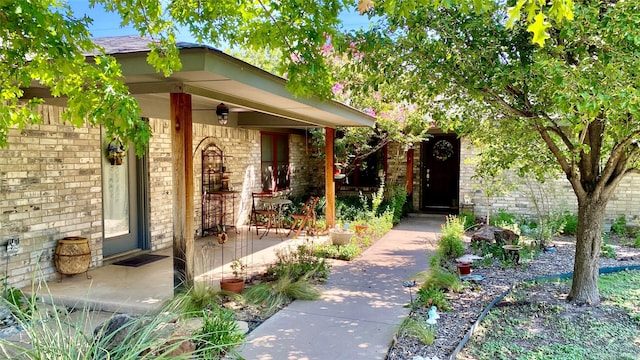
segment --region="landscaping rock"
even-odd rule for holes
[[[471,239],[472,244],[479,242],[481,246],[487,244],[497,243],[501,245],[509,244],[513,244],[520,236],[508,229],[503,229],[498,227],[485,225],[472,234]]]
[[[163,345],[155,348],[149,348],[142,351],[140,355],[159,355],[162,350],[178,343],[177,347],[170,352],[162,355],[172,357],[181,356],[192,353],[196,348],[194,343],[190,340],[184,340],[192,335],[183,327],[177,323],[177,317],[171,317],[164,321],[157,324],[152,324],[153,319],[138,319],[126,314],[118,314],[94,329],[94,337],[98,337],[111,336],[114,332],[115,334],[104,347],[107,351],[115,348],[119,345],[128,340],[133,331],[145,326],[155,326],[152,333],[162,340],[155,343]]]
[[[498,227],[486,225],[484,225],[474,232],[471,237],[471,243],[479,242],[484,243],[491,243],[495,242],[495,231],[501,231],[502,229]]]

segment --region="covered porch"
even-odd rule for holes
[[[139,173],[146,183],[137,187],[145,193],[138,197],[145,207],[134,221],[141,226],[137,251],[163,254],[169,257],[139,268],[112,267],[113,260],[129,253],[114,251],[115,256],[105,250],[105,230],[104,211],[97,199],[92,202],[94,218],[71,232],[62,226],[37,235],[44,239],[51,252],[51,243],[67,236],[81,236],[90,239],[92,258],[92,291],[85,286],[87,281],[81,275],[66,279],[60,283],[50,280],[49,289],[56,298],[64,298],[71,293],[123,299],[133,296],[127,303],[141,305],[160,302],[165,293],[170,295],[176,287],[187,286],[204,278],[205,268],[199,261],[205,239],[200,240],[199,209],[204,181],[195,165],[201,166],[199,152],[209,143],[224,144],[230,150],[245,142],[252,142],[247,148],[253,155],[235,157],[232,164],[235,178],[231,180],[240,200],[233,225],[241,229],[251,193],[262,190],[260,182],[251,181],[260,170],[260,134],[295,134],[298,142],[305,137],[306,129],[313,127],[325,129],[326,139],[324,177],[318,177],[319,171],[312,172],[316,179],[324,183],[327,226],[333,226],[335,214],[335,186],[333,176],[333,140],[337,126],[373,126],[375,118],[342,104],[328,100],[296,97],[286,89],[286,80],[209,47],[195,44],[179,44],[182,70],[167,77],[157,73],[146,61],[149,40],[132,37],[119,37],[95,41],[121,63],[124,80],[142,108],[141,116],[150,119],[154,134],[151,152],[138,166]],[[25,91],[25,96],[46,98],[47,104],[64,106],[67,100],[52,97],[46,88],[35,84]],[[264,252],[275,256],[276,248],[291,241],[278,239],[275,247],[268,245],[270,236],[252,243],[251,256]],[[149,267],[155,268],[153,281],[144,281],[144,270]],[[237,256],[225,256],[215,264],[228,263]],[[50,267],[46,273],[49,280],[57,276]],[[100,196],[95,185],[87,196]],[[103,156],[103,149],[97,148],[98,159]],[[224,103],[226,110],[221,116],[219,109]],[[220,250],[215,256],[226,254]]]
[[[173,248],[150,252],[150,254],[167,256],[159,260],[136,267],[113,264],[119,259],[114,259],[101,267],[89,270],[87,274],[79,274],[71,276],[60,276],[57,281],[42,282],[36,285],[35,292],[42,301],[72,308],[82,308],[87,305],[93,310],[111,313],[121,313],[142,314],[155,312],[161,309],[164,303],[174,297],[173,270]],[[277,260],[277,254],[295,249],[300,245],[321,244],[329,241],[328,236],[315,236],[285,237],[272,231],[263,237],[257,236],[254,228],[242,227],[238,236],[231,236],[228,242],[222,245],[218,244],[215,235],[196,240],[194,246],[194,277],[196,285],[204,284],[215,289],[220,289],[219,282],[221,278],[231,276],[232,272],[230,265],[235,258],[240,259],[248,268],[240,273],[241,278],[248,278],[263,271]],[[27,287],[22,290],[31,294],[34,289]]]

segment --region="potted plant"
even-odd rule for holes
[[[108,145],[106,150],[107,154],[107,158],[111,165],[122,165],[123,159],[126,155],[126,148],[120,139],[114,138]]]
[[[244,279],[239,275],[247,268],[245,264],[239,259],[234,259],[230,265],[231,270],[232,268],[233,277],[224,277],[220,280],[220,284],[221,290],[235,293],[239,294],[243,292],[244,286]]]

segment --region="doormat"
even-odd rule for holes
[[[113,263],[113,265],[117,265],[133,267],[137,267],[157,261],[169,257],[165,255],[146,254],[142,254],[137,256],[123,260],[119,261]]]

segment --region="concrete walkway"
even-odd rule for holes
[[[409,291],[403,287],[403,281],[428,267],[427,253],[436,248],[436,236],[445,220],[445,216],[412,216],[404,220],[367,250],[356,261],[335,263],[328,281],[323,287],[323,297],[316,301],[296,301],[270,318],[250,333],[240,353],[246,359],[274,360],[287,359],[332,359],[384,359],[398,326],[409,313],[409,308],[405,307],[410,301]]]

